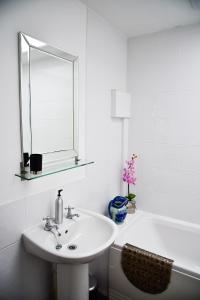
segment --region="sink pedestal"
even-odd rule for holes
[[[88,264],[57,264],[57,300],[88,300],[89,298],[89,271]]]

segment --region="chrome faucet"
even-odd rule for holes
[[[55,222],[55,219],[51,217],[47,216],[48,217],[43,218],[43,221],[47,221],[46,222],[44,226],[44,230],[47,231],[52,231],[52,229],[55,229],[60,237],[61,234],[58,229],[59,229],[57,224],[52,224],[52,222]]]
[[[45,223],[44,227],[45,232],[46,231],[50,231],[54,236],[56,240],[56,247],[54,247],[58,250],[62,248],[62,244],[58,242],[58,236],[61,236],[61,234],[58,229],[59,229],[58,225],[56,224],[52,224],[52,222],[55,222],[55,219],[48,216],[42,219],[47,222]],[[57,234],[57,236],[55,232],[56,230]],[[55,231],[54,230],[55,229]]]
[[[73,219],[73,217],[79,217],[79,214],[72,214],[72,209],[74,209],[74,207],[67,206],[69,207],[65,208],[66,211],[67,209],[67,213],[66,218],[69,219]]]

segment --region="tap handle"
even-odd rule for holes
[[[53,218],[49,216],[45,217],[43,219],[44,222],[45,220],[48,221],[53,219]]]
[[[51,224],[49,223],[55,219],[49,216],[46,217],[45,218],[44,216],[43,221],[46,221],[46,224]]]
[[[72,213],[71,210],[75,208],[73,207],[67,206],[69,207],[64,208],[68,211],[67,212],[66,218],[71,218]]]
[[[69,207],[63,208],[66,210],[70,211],[75,208],[73,207],[67,206]]]

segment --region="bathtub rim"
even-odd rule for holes
[[[123,224],[118,225],[119,227],[119,231],[114,243],[111,248],[112,249],[113,248],[117,250],[122,250],[123,246],[119,244],[118,240],[120,239],[119,237],[130,225],[134,225],[141,217],[145,217],[156,220],[160,220],[168,223],[175,224],[182,227],[186,227],[191,229],[198,230],[200,233],[200,224],[192,223],[185,221],[165,216],[147,212],[142,210],[137,210],[135,214],[133,215],[128,215]],[[187,276],[200,280],[200,267],[198,268],[199,270],[195,270],[195,268],[185,266],[181,265],[175,261],[173,263],[172,271],[178,272]],[[149,249],[144,249],[147,250]]]

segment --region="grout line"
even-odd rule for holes
[[[5,250],[9,248],[10,247],[15,245],[21,241],[21,237],[20,239],[15,240],[15,242],[12,242],[12,243],[8,245],[3,247],[4,248],[0,248],[0,253]]]

